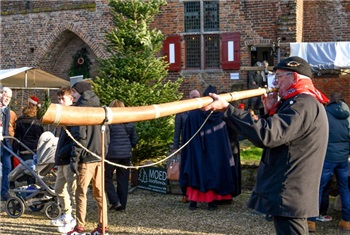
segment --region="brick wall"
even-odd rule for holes
[[[92,62],[91,67],[91,72],[92,76],[96,76],[96,59],[106,57],[107,55],[102,44],[104,40],[103,36],[105,31],[111,27],[110,17],[108,13],[107,1],[56,1],[53,5],[51,1],[1,1],[1,12],[2,16],[1,25],[0,64],[2,69],[27,66],[38,67],[65,79],[69,80],[68,71],[72,62],[72,56],[83,47],[87,48],[89,53],[89,57]]]
[[[349,1],[336,1],[304,1],[304,26],[303,41],[308,42],[319,42],[342,41],[350,41],[350,5]]]
[[[328,77],[324,77],[322,78],[315,78],[313,79],[315,87],[321,91],[328,97],[329,97],[332,92],[341,92],[346,102],[350,105],[350,81],[349,77],[336,78]]]

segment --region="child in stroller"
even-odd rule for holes
[[[9,175],[9,179],[10,183],[14,186],[16,182],[20,182],[27,181],[27,185],[35,184],[35,176],[33,176],[28,168],[29,167],[36,173],[38,177],[42,178],[52,171],[55,165],[55,154],[58,138],[54,136],[51,132],[47,131],[40,136],[37,149],[37,155],[29,149],[27,150],[33,155],[33,159],[28,160],[24,161],[25,165],[20,163],[16,168],[11,171]],[[18,156],[14,156],[18,159]]]
[[[19,217],[23,214],[26,204],[32,211],[39,211],[46,206],[45,212],[48,218],[53,219],[57,218],[61,214],[61,210],[56,201],[57,201],[55,193],[51,186],[47,185],[44,179],[50,173],[54,174],[53,169],[55,165],[55,160],[54,162],[56,148],[58,140],[51,132],[47,131],[40,136],[37,148],[37,155],[35,153],[14,137],[7,137],[12,138],[34,155],[33,156],[33,160],[28,160],[24,161],[17,155],[13,151],[9,150],[11,153],[20,163],[15,169],[10,172],[9,176],[9,180],[15,187],[12,189],[15,195],[6,201],[6,211],[9,216],[15,218]],[[25,181],[30,184],[20,187],[16,187],[18,183],[22,182]],[[52,180],[53,184],[56,180]]]

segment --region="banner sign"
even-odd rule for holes
[[[160,193],[166,194],[167,192],[167,176],[166,169],[164,168],[150,167],[146,167],[144,168],[140,168],[138,171],[138,188],[144,189]]]

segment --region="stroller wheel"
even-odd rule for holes
[[[21,216],[24,212],[25,210],[25,206],[21,198],[14,196],[16,197],[11,197],[7,200],[6,205],[6,211],[8,215],[12,218],[17,218]]]
[[[61,215],[62,211],[61,207],[55,202],[50,202],[45,209],[45,213],[48,218],[52,220],[55,220],[56,219]]]

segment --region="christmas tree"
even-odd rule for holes
[[[164,37],[160,31],[156,29],[151,29],[150,25],[166,1],[162,0],[152,0],[148,1],[138,0],[131,0],[125,1],[119,0],[115,0],[108,3],[112,11],[112,16],[115,28],[106,34],[107,43],[106,48],[110,54],[109,58],[100,60],[100,70],[99,75],[94,81],[94,89],[100,98],[103,104],[108,105],[112,100],[117,99],[121,100],[126,106],[142,106],[169,102],[181,99],[182,94],[178,92],[179,87],[182,81],[180,78],[175,81],[171,81],[166,78],[168,65],[164,57],[158,56],[163,44]],[[133,152],[133,162],[137,164],[143,160],[161,157],[166,155],[173,140],[173,131],[174,127],[173,116],[169,116],[153,120],[140,122],[136,123],[136,130],[139,137],[139,142]]]

